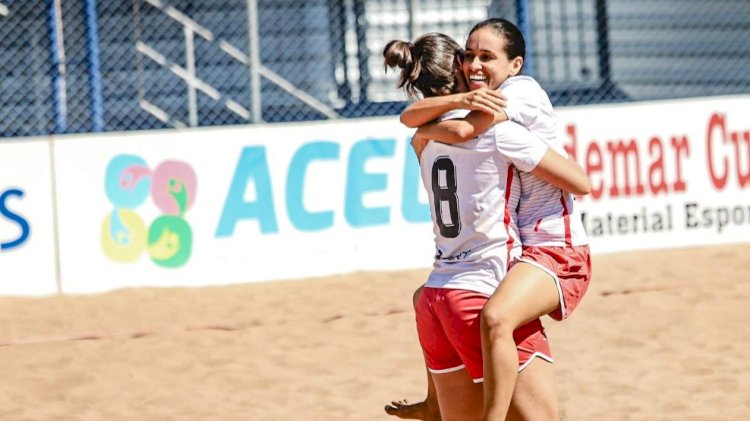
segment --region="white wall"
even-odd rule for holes
[[[28,139],[22,142],[8,142],[0,143],[0,295],[25,295],[52,294],[57,291],[55,266],[56,262],[53,222],[53,200],[49,145],[47,139]]]
[[[57,137],[53,140],[57,205],[53,207],[48,142],[40,141],[0,144],[0,193],[18,185],[27,192],[22,200],[10,199],[8,207],[28,220],[32,235],[21,245],[0,252],[1,294],[48,294],[56,291],[53,210],[58,216],[60,281],[64,293],[87,293],[131,286],[193,286],[306,277],[361,270],[430,267],[433,252],[431,223],[416,163],[408,146],[410,132],[394,117],[311,123]],[[750,102],[747,96],[559,109],[560,130],[567,147],[589,173],[595,192],[581,200],[594,254],[639,249],[740,242],[750,240],[750,124],[745,117]],[[0,214],[0,243],[18,237],[19,222]]]

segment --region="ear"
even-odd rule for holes
[[[467,92],[469,91],[468,84],[466,80],[465,76],[461,70],[460,69],[456,71],[454,76],[456,84],[455,89],[456,87],[456,93],[463,92]]]
[[[462,69],[464,53],[463,50],[458,50],[454,55],[453,70],[456,71],[461,71]]]
[[[514,76],[518,75],[521,71],[523,64],[523,57],[519,56],[518,56],[511,60],[510,65],[510,76]]]

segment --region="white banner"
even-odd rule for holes
[[[738,97],[572,108],[559,112],[561,128],[568,150],[586,170],[592,183],[592,195],[580,199],[585,211],[584,223],[595,253],[652,248],[689,246],[750,241],[750,122],[747,111],[750,107],[750,97]]]
[[[395,118],[303,124],[90,136],[59,141],[55,148],[58,179],[60,231],[63,288],[64,292],[91,292],[127,286],[201,285],[317,276],[360,270],[430,267],[434,248],[426,198],[419,180],[417,164],[408,145],[409,133]]]
[[[59,262],[63,293],[95,292],[130,286],[192,286],[309,277],[354,271],[430,267],[434,250],[429,212],[416,161],[408,145],[411,132],[394,117],[323,122],[58,137],[54,144],[56,195],[52,193],[48,142],[30,141],[0,144],[0,265],[2,276],[1,294],[44,294],[56,291],[53,216],[53,198],[57,199]],[[594,253],[750,241],[750,122],[747,117],[750,96],[662,102],[578,107],[559,110],[560,132],[570,152],[586,170],[594,187],[591,195],[579,199]]]
[[[57,293],[55,247],[53,223],[53,200],[49,145],[46,139],[26,139],[19,142],[0,142],[0,295],[43,295]]]

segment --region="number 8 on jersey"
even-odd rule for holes
[[[434,162],[432,168],[432,190],[434,201],[436,220],[442,236],[448,238],[455,238],[459,235],[461,228],[459,213],[459,207],[457,193],[456,169],[452,160],[446,156],[440,156]]]

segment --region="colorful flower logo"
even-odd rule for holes
[[[162,267],[175,268],[183,266],[189,259],[191,253],[193,240],[191,227],[184,218],[185,212],[193,206],[196,197],[197,179],[193,170],[188,164],[178,161],[164,161],[151,172],[145,160],[137,156],[122,154],[113,158],[108,165],[105,178],[105,192],[114,209],[105,218],[102,225],[101,242],[104,254],[112,260],[119,262],[132,262],[137,260],[145,250],[153,262]],[[134,209],[144,204],[150,195],[157,208],[164,214],[152,221],[147,231],[146,225]]]

